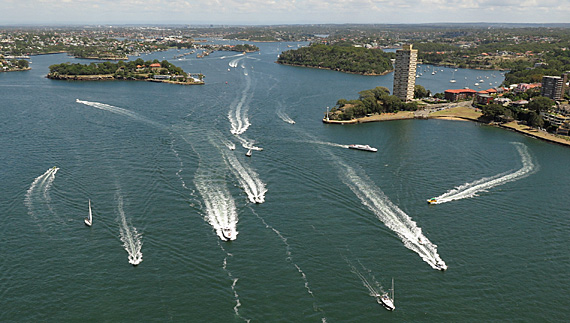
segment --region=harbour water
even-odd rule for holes
[[[239,54],[218,51],[201,60],[190,56],[174,61],[175,50],[144,55],[142,59],[168,59],[186,71],[206,74],[206,86],[186,86],[140,82],[70,82],[45,79],[49,65],[65,62],[86,62],[61,54],[32,57],[32,71],[0,74],[1,184],[0,201],[0,321],[132,321],[251,322],[438,321],[564,321],[570,316],[570,230],[569,149],[497,128],[462,121],[410,120],[356,125],[325,125],[320,121],[326,109],[341,98],[355,99],[360,91],[378,86],[392,87],[392,74],[374,77],[279,65],[273,62],[288,43],[260,43],[261,53]],[[435,93],[450,88],[451,68],[433,75],[419,77],[418,83]],[[503,78],[495,71],[456,70],[457,88],[464,87],[460,80]],[[393,277],[396,291],[395,312],[385,311],[373,295],[389,289]],[[345,149],[350,144],[368,144],[379,149],[377,153]],[[90,198],[93,211],[93,227],[83,225]],[[235,241],[224,241],[220,232],[225,226],[233,229]],[[427,205],[426,198],[447,196],[446,203]],[[448,265],[448,271],[435,270],[438,260]],[[258,147],[248,159],[245,147]]]

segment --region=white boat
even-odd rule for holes
[[[394,281],[392,278],[392,288],[390,289],[391,293],[390,297],[389,293],[384,293],[377,298],[377,302],[382,305],[387,309],[391,311],[395,310],[394,297]]]
[[[436,263],[436,268],[441,271],[445,271],[447,269],[447,265],[442,261],[441,260]]]
[[[453,71],[452,75],[452,79],[448,82],[452,83],[456,83],[456,80],[454,78],[454,72],[456,71]]]
[[[377,148],[370,147],[369,145],[362,145],[356,144],[352,144],[347,147],[351,149],[352,149],[368,151],[373,152],[377,152]]]
[[[232,232],[231,228],[227,226],[222,228],[221,232],[223,236],[226,240],[232,240]]]
[[[92,213],[90,199],[89,201],[89,212],[88,217],[84,219],[84,223],[88,226],[91,226],[92,224]]]
[[[248,157],[251,157],[252,155],[252,149],[249,149],[245,155]]]

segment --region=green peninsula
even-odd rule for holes
[[[387,53],[379,49],[369,49],[361,47],[338,45],[313,44],[313,45],[293,50],[286,51],[280,54],[277,63],[281,64],[308,67],[327,69],[344,72],[366,75],[383,75],[393,70],[390,59],[395,57],[395,53]]]
[[[120,61],[116,63],[108,62],[84,64],[70,63],[55,64],[49,67],[50,71],[47,76],[49,79],[66,80],[82,80],[86,81],[93,80],[139,80],[191,85],[196,84],[204,84],[203,80],[204,76],[201,74],[192,75],[165,60],[161,62],[157,60],[150,61],[146,61],[139,59],[129,62]]]

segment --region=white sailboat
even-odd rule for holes
[[[377,302],[386,307],[386,309],[390,310],[391,311],[395,310],[394,295],[394,281],[392,277],[392,287],[389,291],[391,292],[391,297],[389,293],[383,293],[378,299],[377,297]]]
[[[91,226],[92,224],[92,213],[90,199],[89,201],[89,212],[88,217],[84,219],[84,221],[87,226]]]
[[[453,71],[452,75],[452,79],[448,82],[452,83],[456,83],[456,80],[454,78],[454,72],[456,71]]]

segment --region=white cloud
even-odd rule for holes
[[[307,23],[414,23],[437,22],[476,22],[480,21],[493,22],[568,22],[570,11],[568,4],[558,0],[368,0],[185,0],[2,0],[2,10],[0,10],[0,24],[69,23],[95,24],[100,23],[195,23],[240,24]]]

